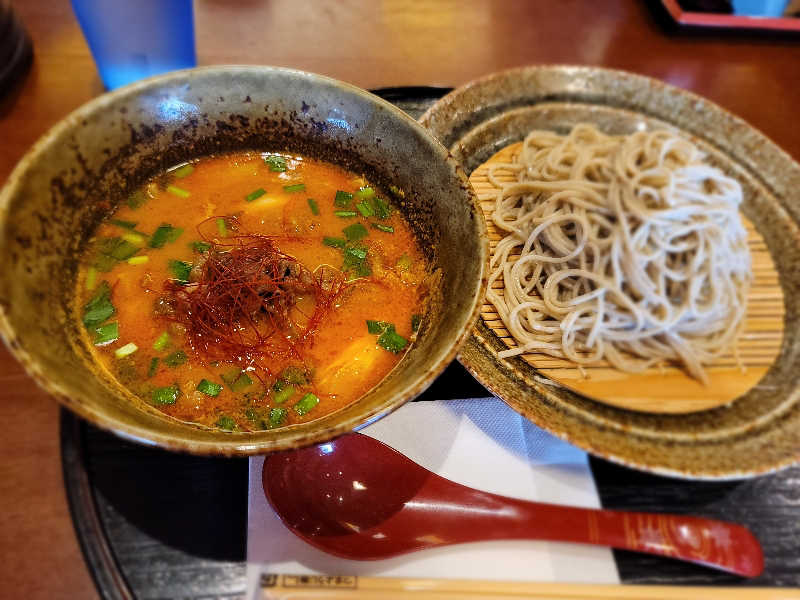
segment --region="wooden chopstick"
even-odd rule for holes
[[[412,596],[420,600],[454,600],[460,598],[491,600],[507,600],[518,598],[537,600],[716,600],[800,600],[800,588],[699,587],[647,585],[610,585],[509,582],[352,576],[298,575],[280,575],[262,574],[260,600],[335,600],[351,598],[358,600],[387,600]]]

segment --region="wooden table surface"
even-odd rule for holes
[[[511,66],[551,63],[602,65],[649,75],[701,94],[751,123],[800,160],[800,39],[735,34],[675,32],[661,27],[647,3],[636,0],[441,0],[351,0],[303,2],[296,0],[195,0],[196,45],[199,64],[249,63],[286,66],[322,73],[366,88],[407,85],[456,86],[476,77]],[[3,455],[0,485],[0,580],[10,598],[94,598],[98,597],[77,544],[63,490],[59,453],[58,406],[35,386],[3,348],[0,352],[0,420],[5,426],[0,445]],[[104,91],[68,0],[11,0],[33,41],[35,56],[31,70],[16,87],[0,99],[0,182],[5,181],[13,166],[39,136],[70,111]]]

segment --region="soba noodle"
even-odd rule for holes
[[[606,136],[590,125],[579,124],[565,137],[546,131],[531,131],[514,163],[492,165],[488,180],[499,189],[492,221],[506,233],[494,251],[488,297],[518,345],[500,353],[501,358],[531,351],[568,359],[582,366],[603,360],[624,371],[639,372],[665,360],[681,363],[693,377],[707,382],[703,366],[732,347],[743,323],[752,270],[746,234],[737,210],[743,194],[739,183],[705,162],[697,146],[667,131],[639,132],[626,136]],[[501,183],[499,171],[515,173],[516,182]],[[490,285],[501,277],[504,283],[502,292]]]

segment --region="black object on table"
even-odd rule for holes
[[[241,598],[245,595],[248,476],[248,459],[207,458],[178,454],[130,443],[100,430],[62,410],[61,443],[65,484],[78,539],[101,596],[106,600],[180,598],[203,599]],[[617,550],[613,551],[622,582],[635,584],[781,586],[800,587],[800,466],[742,482],[696,482],[649,475],[593,457],[589,459],[603,508],[611,509],[689,514],[737,522],[750,528],[761,542],[767,563],[763,576],[750,580],[666,558]],[[485,397],[492,395],[455,361],[416,401]],[[376,92],[416,118],[448,89],[416,87],[383,89]]]

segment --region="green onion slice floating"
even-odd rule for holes
[[[206,379],[202,379],[197,385],[196,390],[204,394],[209,396],[214,397],[218,396],[224,386],[210,381]]]
[[[173,259],[169,261],[168,266],[174,277],[179,282],[185,284],[189,282],[189,278],[193,265],[187,262]]]
[[[356,204],[356,209],[360,212],[363,217],[369,217],[374,215],[374,211],[371,205],[368,200],[362,200]]]
[[[391,213],[391,209],[386,201],[376,196],[373,200],[373,204],[375,215],[380,219],[385,219],[389,217]]]
[[[396,333],[393,326],[391,328],[386,330],[378,339],[378,344],[385,349],[393,353],[398,353],[402,351],[409,342],[403,337]]]
[[[283,403],[289,399],[295,394],[296,390],[294,386],[290,385],[284,385],[280,390],[275,392],[274,397],[274,402],[278,404]]]
[[[154,350],[161,351],[165,349],[169,343],[169,335],[167,331],[163,331],[155,341],[152,346]]]
[[[94,337],[93,342],[95,346],[100,346],[108,344],[115,341],[119,338],[119,329],[118,324],[116,321],[97,327],[94,331]]]
[[[334,211],[334,215],[341,218],[350,218],[355,217],[359,214],[355,211],[347,210],[341,210],[339,211]]]
[[[345,234],[347,240],[351,242],[360,240],[367,236],[368,232],[366,228],[363,224],[359,223],[355,223],[348,226],[343,229],[343,233]]]
[[[335,195],[334,200],[334,205],[339,208],[349,208],[353,198],[353,194],[342,190],[338,190]]]
[[[166,189],[169,193],[181,198],[187,198],[191,195],[189,191],[174,185],[168,185]]]
[[[286,419],[287,415],[286,409],[282,408],[274,408],[270,410],[268,421],[268,428],[272,429],[278,427],[282,425]]]
[[[111,289],[107,281],[103,281],[98,287],[93,297],[84,306],[83,320],[84,324],[87,328],[94,327],[104,322],[115,313],[115,308],[111,301]]]
[[[269,167],[270,171],[275,172],[285,172],[287,169],[287,162],[285,158],[281,156],[277,155],[270,155],[264,158],[265,164]]]
[[[361,187],[356,193],[359,199],[371,199],[375,194],[375,190],[371,187],[367,186],[365,187]]]
[[[298,415],[302,416],[306,414],[312,410],[319,402],[319,398],[312,393],[306,393],[293,407],[295,411]]]
[[[164,362],[168,367],[173,368],[177,367],[183,364],[189,359],[183,350],[177,350],[164,358]]]
[[[148,378],[152,378],[156,374],[160,360],[159,357],[153,357],[150,362],[148,370]]]
[[[283,187],[284,192],[289,193],[295,193],[303,191],[307,188],[304,183],[298,183],[290,185]]]
[[[323,244],[331,247],[338,248],[344,248],[347,242],[343,239],[339,238],[327,237],[327,236],[322,239]]]
[[[137,222],[128,221],[116,219],[110,219],[109,223],[122,228],[132,230],[137,226]]]
[[[115,352],[115,356],[118,358],[123,358],[132,354],[138,350],[138,346],[135,343],[131,342],[119,348]]]
[[[394,233],[394,229],[393,226],[384,225],[379,223],[372,223],[371,226],[376,229],[386,233]]]
[[[263,188],[258,188],[245,196],[245,200],[248,202],[252,202],[267,193]]]
[[[237,427],[236,423],[234,419],[227,415],[221,415],[216,422],[215,425],[219,428],[226,431],[233,431]]]
[[[162,248],[174,236],[173,232],[174,228],[170,224],[162,223],[156,230],[151,237],[148,245],[152,248]],[[179,235],[184,231],[181,228]]]
[[[308,198],[307,201],[311,211],[313,215],[319,215],[319,208],[317,202],[312,198]]]
[[[183,178],[188,176],[192,174],[194,170],[194,166],[191,164],[186,164],[177,168],[170,172],[170,174],[177,178]]]
[[[200,241],[194,241],[190,243],[190,246],[195,253],[201,254],[206,253],[211,248],[211,244],[206,242]]]
[[[170,405],[175,404],[180,394],[180,390],[177,383],[170,386],[160,387],[153,390],[151,397],[152,403],[156,405]]]

